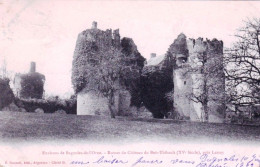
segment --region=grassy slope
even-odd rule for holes
[[[39,140],[43,141],[47,140],[62,139],[68,140],[83,139],[86,141],[103,142],[109,141],[114,142],[137,142],[150,141],[155,142],[159,141],[168,142],[182,142],[191,140],[195,142],[255,142],[260,143],[260,126],[245,126],[221,124],[213,124],[190,122],[182,122],[170,120],[159,120],[149,119],[151,120],[133,119],[120,117],[115,119],[111,119],[106,117],[90,116],[63,115],[53,114],[20,113],[18,112],[0,112],[0,141],[24,141]]]

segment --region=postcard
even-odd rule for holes
[[[76,166],[93,167],[227,167],[260,167],[260,12],[260,2],[256,1],[128,1],[38,0],[0,0],[0,151],[0,167]]]

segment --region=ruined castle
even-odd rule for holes
[[[129,51],[132,59],[132,63],[137,65],[132,67],[138,67],[141,72],[137,75],[142,75],[141,79],[142,83],[140,86],[142,90],[139,96],[145,107],[152,112],[154,117],[159,118],[168,117],[168,113],[172,111],[180,119],[195,121],[210,122],[224,122],[225,109],[224,98],[225,84],[223,66],[223,42],[216,39],[211,40],[199,38],[197,40],[193,39],[187,39],[184,34],[180,34],[177,38],[170,46],[167,52],[163,57],[157,58],[155,53],[151,54],[151,59],[144,68],[144,59],[138,51],[132,39],[120,39],[119,30],[114,30],[113,34],[111,29],[104,31],[97,29],[97,23],[93,22],[92,28],[86,30],[79,34],[74,54],[73,67],[73,73],[72,77],[74,88],[77,94],[78,106],[77,115],[94,115],[98,113],[107,113],[107,99],[99,96],[94,92],[87,89],[84,77],[85,73],[81,70],[87,67],[86,64],[94,66],[98,66],[99,58],[97,54],[100,50],[107,51],[111,47]],[[132,100],[139,97],[133,96],[126,89],[121,89],[116,96],[117,110],[129,110],[130,105]],[[167,99],[166,96],[171,97],[171,100]]]
[[[164,72],[164,75],[172,75],[161,77],[160,81],[167,77],[171,78],[173,87],[166,90],[165,91],[166,83],[162,83],[153,91],[163,92],[160,102],[165,101],[165,96],[170,93],[172,94],[173,107],[170,109],[173,110],[174,116],[180,119],[205,122],[223,122],[225,113],[225,97],[224,93],[225,89],[225,85],[223,65],[223,42],[213,39],[212,41],[199,38],[197,40],[193,39],[187,39],[184,34],[180,34],[174,42],[170,46],[166,54],[158,57],[157,58],[155,53],[151,53],[151,57],[143,71],[143,75],[147,75],[147,71],[156,68],[159,73]],[[169,112],[169,107],[167,108],[157,106],[157,110],[165,110],[160,112],[166,116],[164,111]],[[156,75],[155,71],[150,73]],[[144,101],[150,101],[153,99],[149,99]],[[158,73],[156,77],[160,77]]]

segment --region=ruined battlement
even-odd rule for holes
[[[203,38],[193,39],[189,38],[188,40],[186,37],[182,32],[174,41],[172,45],[170,46],[169,51],[172,55],[175,60],[175,69],[180,68],[185,68],[189,66],[195,68],[200,68],[201,64],[203,58],[208,60],[211,58],[218,59],[216,58],[222,59],[223,57],[223,42],[219,40],[215,39],[211,40],[208,39],[204,40]]]
[[[110,47],[112,46],[119,47],[121,38],[120,39],[119,29],[113,30],[113,34],[112,31],[112,29],[101,30],[97,28],[97,22],[93,20],[91,29],[87,29],[82,32],[78,35],[78,42],[86,43],[87,42],[92,42],[96,43],[96,45],[102,48]]]
[[[216,54],[222,54],[223,52],[223,42],[214,38],[213,40],[208,40],[210,39],[203,40],[203,38],[193,39],[192,40],[191,38],[187,40],[187,47],[189,51],[190,54],[195,53],[201,53],[208,52],[212,53],[212,52]]]
[[[180,55],[178,56],[182,55],[182,57],[188,57],[188,53],[189,53],[187,46],[187,42],[185,34],[182,33],[178,35],[177,39],[174,40],[173,44],[171,44],[169,50],[168,50],[175,58],[177,54],[178,55]]]
[[[119,29],[115,29],[117,30],[113,30],[113,37],[116,38],[118,36],[120,36],[119,31]]]
[[[117,29],[113,31],[113,37],[112,35],[113,41],[113,45],[116,47],[120,47],[120,38],[119,29]]]

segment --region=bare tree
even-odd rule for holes
[[[196,64],[191,66],[188,71],[189,72],[191,76],[193,81],[192,90],[190,94],[188,95],[190,99],[191,100],[202,105],[203,111],[202,109],[201,119],[203,122],[207,122],[209,117],[209,103],[211,102],[215,102],[218,104],[223,104],[224,100],[224,80],[223,61],[222,57],[218,55],[210,54],[209,54],[205,52],[198,54],[198,55]],[[217,108],[214,109],[217,110]]]
[[[116,94],[120,89],[125,88],[128,86],[131,86],[131,84],[139,75],[139,68],[134,68],[136,67],[131,64],[131,58],[130,58],[123,54],[122,53],[120,49],[112,48],[106,51],[101,51],[99,54],[100,59],[98,65],[99,63],[99,68],[93,68],[93,70],[89,73],[89,77],[91,78],[89,82],[89,86],[93,89],[99,92],[100,94],[108,99],[108,105],[110,112],[111,118],[115,118],[116,113],[115,98]]]
[[[7,65],[5,57],[3,61],[0,69],[1,69],[1,73],[0,76],[3,78],[7,78]]]
[[[9,70],[8,71],[7,65],[8,65],[5,56],[0,65],[0,78],[4,79],[7,78],[11,81],[12,80],[14,76],[14,72]]]
[[[246,24],[242,28],[238,29],[236,36],[237,40],[233,45],[233,46],[225,51],[225,67],[226,65],[225,71],[227,82],[228,100],[232,103],[238,106],[244,106],[256,104],[260,104],[260,19],[255,18],[253,19],[249,19],[243,22]]]

